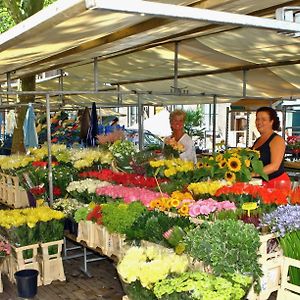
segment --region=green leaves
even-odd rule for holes
[[[268,175],[265,174],[263,170],[263,165],[262,161],[258,160],[252,160],[252,162],[251,162],[254,173],[256,173],[260,175],[263,179],[267,181],[269,180]]]
[[[233,273],[237,272],[243,274],[252,276],[256,281],[260,277],[262,273],[259,265],[257,252],[259,248],[260,244],[259,236],[257,231],[253,225],[245,224],[239,221],[229,220],[217,221],[213,224],[206,224],[205,227],[201,226],[189,232],[185,240],[189,254],[193,257],[212,267],[214,274],[219,275],[223,275],[227,273]]]

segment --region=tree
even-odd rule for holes
[[[54,0],[0,0],[0,29],[1,33],[7,30],[17,24],[23,21],[39,11],[44,7],[56,1]],[[24,152],[25,150],[24,146],[23,127],[24,120],[27,108],[26,106],[20,106],[17,110],[17,127],[14,132],[12,146],[12,153],[20,152]],[[22,91],[34,91],[36,86],[35,75],[32,75],[21,78],[21,87]],[[19,98],[21,104],[34,103],[35,99],[35,95],[21,95]]]
[[[203,129],[201,129],[202,123],[203,125],[204,114],[202,109],[201,106],[197,106],[196,110],[187,110],[186,113],[186,118],[184,128],[185,126],[185,130],[189,136],[197,136],[201,137],[203,134]]]

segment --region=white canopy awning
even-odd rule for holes
[[[139,93],[144,103],[163,105],[174,103],[187,104],[212,102],[213,95],[218,95],[217,100],[221,102],[235,101],[241,98],[297,98],[300,94],[300,77],[298,76],[300,68],[300,39],[294,38],[270,29],[257,28],[252,24],[218,24],[205,20],[200,21],[170,18],[157,12],[157,17],[123,12],[110,12],[106,10],[86,8],[93,3],[107,3],[111,1],[60,0],[26,20],[0,36],[0,82],[5,83],[8,72],[11,79],[51,70],[62,69],[65,74],[63,81],[63,91],[96,91],[92,94],[67,95],[69,103],[95,102],[105,105],[131,105],[137,103]],[[230,13],[260,17],[274,21],[276,8],[291,5],[296,6],[299,1],[277,0],[248,1],[244,0],[219,0],[197,1],[177,0],[155,1],[160,2]],[[49,81],[45,81],[37,85],[38,91],[60,91],[61,87],[58,78]],[[178,45],[178,73],[174,62],[176,44]],[[300,24],[284,22],[292,28],[300,28]],[[97,60],[96,71],[92,68]],[[175,88],[177,95],[171,95]],[[96,77],[98,84],[93,83]],[[278,21],[278,27],[283,25]],[[60,96],[55,101],[61,101]]]

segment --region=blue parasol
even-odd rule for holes
[[[28,107],[24,121],[23,125],[24,143],[25,148],[27,149],[30,147],[38,147],[38,140],[35,123],[35,115],[33,107],[31,103],[30,104],[29,102]]]
[[[97,116],[96,105],[94,101],[92,105],[91,115],[90,124],[87,135],[87,146],[92,146],[92,147],[96,146],[97,137],[96,139],[96,137],[98,133],[98,118]]]

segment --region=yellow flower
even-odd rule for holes
[[[178,213],[182,216],[188,216],[189,214],[189,208],[187,204],[183,204],[179,210],[178,209]]]
[[[175,198],[172,198],[171,203],[171,207],[175,207],[175,208],[179,206],[180,202],[181,201]]]
[[[221,160],[218,164],[220,168],[224,168],[227,164],[227,162],[224,158],[223,160]]]
[[[249,168],[250,166],[251,161],[248,159],[246,159],[245,162],[246,167]]]
[[[229,158],[229,159],[227,163],[228,168],[230,171],[237,172],[241,170],[241,164],[242,166],[240,159],[236,157],[233,157]]]
[[[226,172],[225,175],[225,180],[230,182],[234,182],[236,179],[236,175],[234,173],[230,172]]]
[[[218,154],[215,159],[218,163],[219,162],[223,160],[223,155],[222,154]]]
[[[203,168],[204,164],[203,166],[203,162],[199,161],[197,164],[198,169],[199,168]]]

